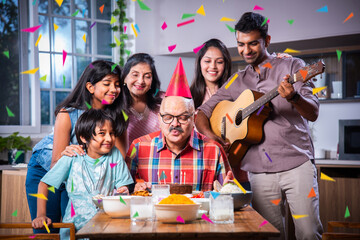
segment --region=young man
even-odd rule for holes
[[[294,74],[304,66],[304,62],[296,58],[276,58],[270,55],[267,50],[271,37],[267,34],[268,27],[267,23],[263,24],[265,18],[259,14],[248,12],[243,15],[235,27],[238,49],[239,53],[249,65],[242,71],[237,72],[238,78],[225,90],[226,82],[212,98],[199,108],[199,112],[196,121],[198,131],[219,142],[227,149],[229,144],[213,133],[209,124],[209,119],[217,103],[223,100],[234,101],[246,89],[266,93],[278,86],[279,97],[274,98],[271,102],[273,109],[264,126],[264,140],[259,144],[251,146],[242,161],[241,168],[248,172],[253,193],[253,207],[270,222],[281,231],[281,239],[285,239],[284,222],[284,203],[285,197],[289,204],[292,215],[306,215],[306,217],[294,220],[297,239],[320,239],[323,229],[319,218],[318,191],[316,169],[313,163],[314,151],[307,122],[316,120],[318,116],[319,104],[317,97],[313,95],[310,84],[297,83],[293,85],[289,84],[287,74]],[[317,197],[310,198],[307,197],[313,187]],[[270,201],[281,198],[281,203],[277,206]],[[271,68],[263,66],[271,64]]]

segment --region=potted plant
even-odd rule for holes
[[[8,150],[8,160],[9,164],[16,163],[23,163],[25,158],[24,159],[25,154],[27,151],[32,149],[31,146],[31,140],[30,136],[26,137],[18,136],[19,132],[14,132],[14,133],[6,137],[1,137],[0,135],[0,152]]]

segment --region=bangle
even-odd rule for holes
[[[286,100],[291,103],[295,103],[299,100],[300,96],[298,92],[296,91],[294,95],[289,99]]]

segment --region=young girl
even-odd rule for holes
[[[89,106],[96,109],[105,109],[113,114],[116,122],[124,122],[124,120],[120,105],[120,79],[121,71],[118,66],[112,70],[112,62],[101,60],[97,60],[87,66],[73,90],[65,100],[57,106],[55,111],[56,119],[53,133],[42,139],[33,149],[33,154],[28,165],[28,169],[26,181],[26,190],[29,208],[32,220],[36,217],[37,209],[37,199],[28,195],[37,193],[40,180],[50,169],[60,158],[65,148],[70,144],[78,144],[74,130],[76,122],[79,117]],[[59,222],[64,215],[65,209],[68,203],[68,197],[63,183],[62,186],[53,193],[50,193],[47,203],[48,216],[55,222]],[[116,129],[117,135],[115,146],[122,152],[124,157],[127,136],[125,128],[125,124],[118,124]],[[84,154],[82,148],[76,145],[72,145],[71,150],[78,149],[78,153]],[[34,230],[34,233],[46,232],[46,230]],[[57,229],[49,229],[53,232],[58,232]],[[70,156],[75,155],[72,150]]]
[[[66,188],[70,200],[67,205],[63,222],[70,223],[74,223],[77,231],[84,226],[97,212],[96,206],[92,201],[92,197],[99,194],[110,195],[115,187],[119,193],[128,193],[127,185],[132,184],[133,180],[119,150],[114,148],[115,142],[117,124],[111,116],[103,110],[99,109],[90,109],[82,114],[77,121],[75,129],[77,139],[79,144],[85,148],[86,155],[77,155],[73,157],[63,156],[58,162],[41,180],[38,190],[38,194],[48,195],[48,187],[53,186],[57,189],[63,181],[66,181]],[[51,224],[52,220],[46,216],[46,200],[39,198],[37,199],[38,205],[37,217],[33,220],[32,224],[34,228],[41,228],[45,225],[42,223]],[[69,238],[69,229],[60,229],[61,239]]]

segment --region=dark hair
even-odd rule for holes
[[[93,139],[96,134],[95,130],[97,126],[102,127],[103,126],[105,121],[109,121],[114,130],[116,127],[116,123],[112,116],[107,111],[100,109],[89,109],[82,114],[77,121],[76,125],[75,126],[75,132],[78,143],[86,148],[86,145],[91,141],[89,140]],[[83,142],[80,137],[83,137],[86,141],[87,142]]]
[[[112,75],[119,78],[120,82],[121,71],[120,67],[116,66],[111,72],[112,66],[114,63],[109,61],[103,60],[96,60],[87,66],[80,77],[75,87],[72,91],[56,108],[55,112],[55,116],[65,108],[74,108],[82,110],[87,110],[88,108],[86,104],[87,103],[91,105],[92,103],[92,94],[87,90],[86,85],[88,82],[94,85],[108,75]],[[122,113],[121,104],[121,100],[120,95],[113,103],[109,105],[105,105],[105,109],[112,114],[116,122],[121,123],[117,125],[115,129],[116,133],[120,135],[126,130],[125,120]]]
[[[121,95],[122,95],[122,109],[128,109],[132,106],[133,100],[129,90],[124,83],[126,77],[129,73],[132,67],[140,63],[145,63],[149,65],[151,69],[152,75],[152,80],[151,87],[146,94],[146,103],[148,107],[152,110],[156,110],[159,106],[162,100],[159,93],[160,87],[160,81],[158,77],[153,58],[149,55],[145,53],[138,53],[131,56],[127,61],[123,69],[120,82],[122,87]],[[153,95],[157,92],[156,96]]]
[[[222,74],[217,82],[219,88],[224,84],[231,74],[231,60],[230,55],[224,43],[217,39],[210,39],[204,43],[204,45],[197,54],[195,70],[195,75],[190,88],[191,94],[192,94],[195,106],[195,109],[199,107],[202,103],[206,92],[206,85],[204,77],[201,71],[201,63],[200,65],[201,60],[207,51],[209,47],[214,47],[220,50],[223,56],[225,65],[223,74]]]
[[[238,32],[248,33],[252,31],[256,30],[260,32],[262,38],[264,39],[267,37],[268,33],[268,24],[266,23],[262,25],[265,20],[265,17],[257,13],[249,12],[245,12],[242,16],[238,22],[235,26],[235,30],[240,31]]]

